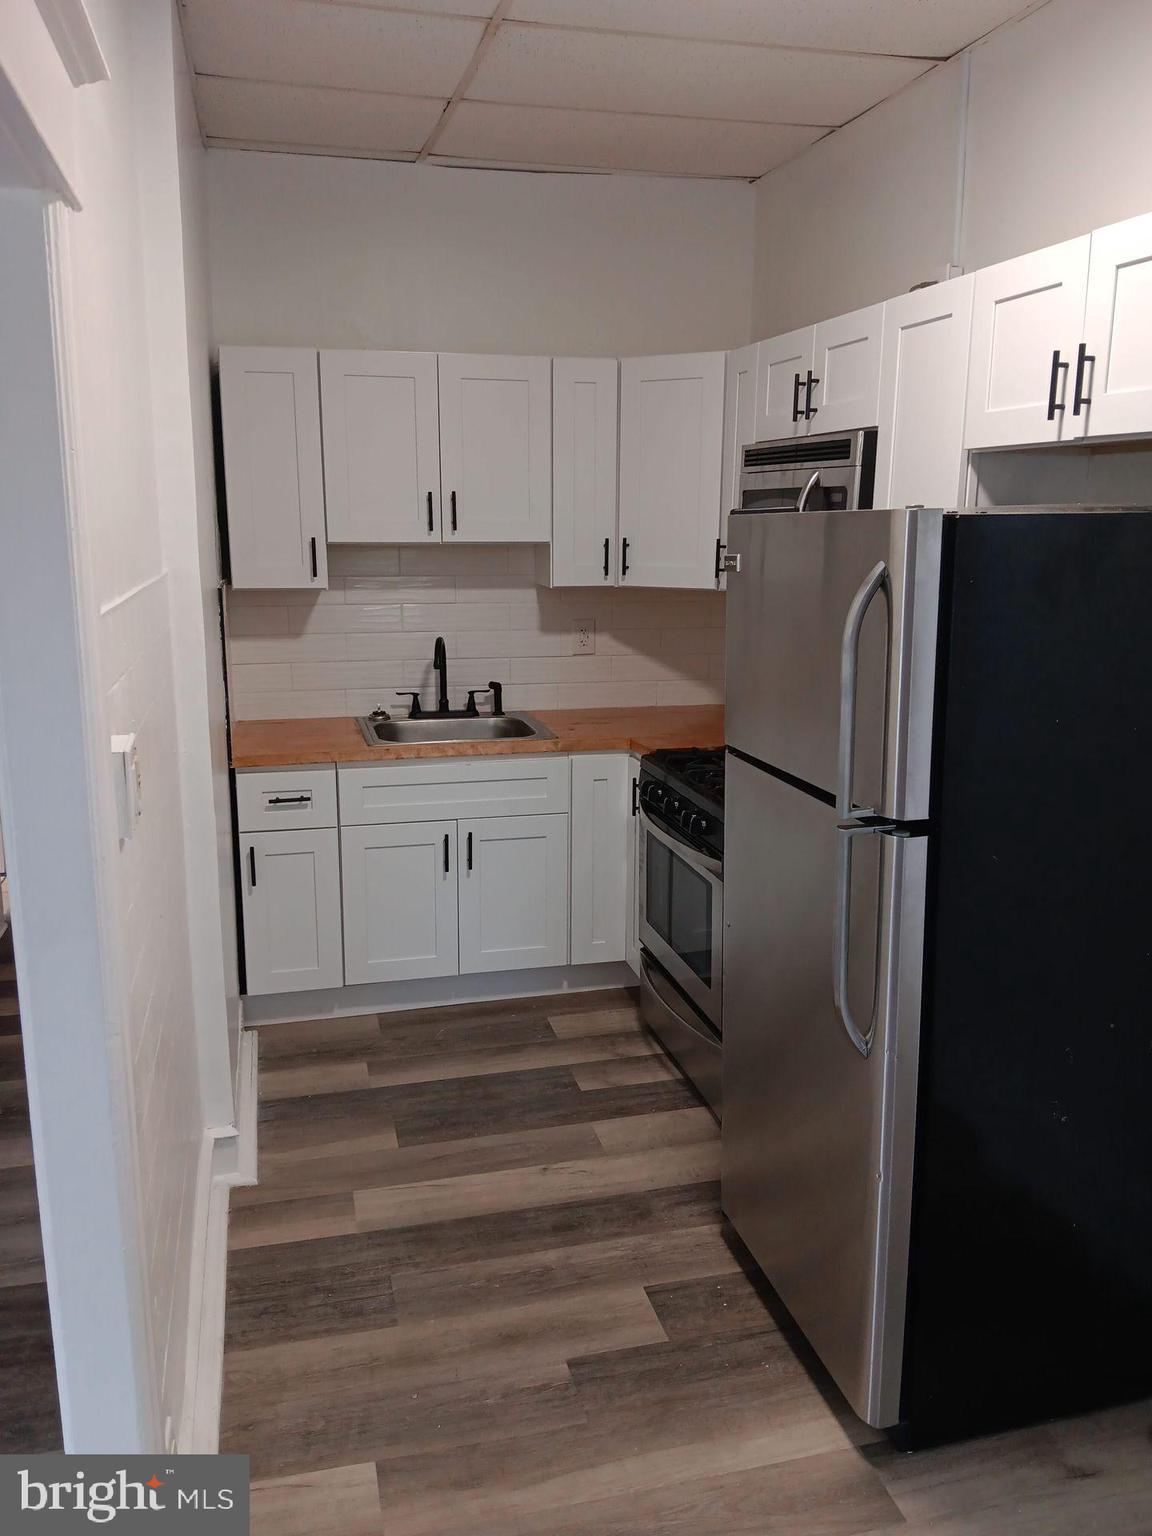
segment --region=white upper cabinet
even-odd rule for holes
[[[809,380],[814,380],[813,363],[814,330],[809,326],[785,335],[760,342],[757,348],[757,404],[754,441],[776,440],[806,434],[809,429]]]
[[[551,401],[551,358],[439,354],[441,487],[444,501],[444,542],[549,542],[552,528]]]
[[[420,543],[439,540],[441,521],[437,358],[435,353],[321,350],[320,379],[328,537],[335,543]]]
[[[904,295],[885,305],[880,385],[874,506],[896,507],[914,504],[949,507],[960,503],[965,460],[964,427],[974,276],[965,276]]]
[[[558,587],[615,584],[618,549],[617,539],[618,401],[618,360],[555,358],[552,367],[552,407],[553,417],[551,585]]]
[[[878,420],[878,403],[884,306],[879,304],[816,324],[813,334],[813,383],[807,421],[809,431],[816,433],[839,432],[875,426]]]
[[[1091,237],[1085,236],[980,270],[975,275],[965,446],[971,449],[1066,441],[1084,436],[1086,412],[1075,412],[1077,357],[1083,329]]]
[[[726,356],[724,352],[624,359],[621,364],[620,525],[620,580],[622,585],[716,589],[717,574]]]
[[[723,449],[719,536],[723,546],[727,541],[727,523],[729,511],[739,506],[743,448],[756,440],[757,366],[759,349],[757,343],[732,351],[727,355],[724,402]]]
[[[1097,230],[1091,237],[1091,253],[1083,343],[1073,368],[1073,407],[1079,404],[1086,417],[1088,434],[1092,437],[1152,432],[1152,214]],[[1077,377],[1080,383],[1079,397],[1075,392]]]
[[[569,948],[569,816],[562,814],[479,818],[459,821],[459,967],[461,974],[567,964]]]
[[[630,759],[620,753],[573,755],[572,763],[571,959],[573,964],[618,961],[626,958],[628,936],[627,905],[629,887],[628,852],[631,846],[630,809]]]
[[[325,588],[327,584],[326,537],[316,350],[308,349],[224,347],[220,353],[220,390],[231,579],[238,588]]]

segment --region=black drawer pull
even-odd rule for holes
[[[450,872],[449,845],[449,835],[445,834],[443,840],[443,869],[446,874]]]
[[[301,794],[293,796],[271,796],[266,803],[270,806],[276,805],[297,804],[305,805],[311,802],[311,794]]]
[[[467,870],[471,871],[473,867],[473,833],[470,831],[467,835]]]
[[[621,578],[626,577],[628,570],[628,556],[629,540],[623,537],[622,542],[621,573]]]
[[[451,519],[451,528],[453,532],[457,531],[458,526],[457,513],[457,493],[453,490],[450,497]]]
[[[603,553],[603,575],[606,580],[609,575],[610,545],[610,539],[606,536],[603,542],[604,546]]]
[[[318,574],[317,541],[314,535],[310,540],[311,574],[312,579],[316,581]]]
[[[433,491],[427,492],[427,505],[428,533],[434,533],[434,510]]]
[[[250,846],[249,851],[250,883],[253,890],[256,888],[257,879],[256,872],[256,863],[254,846]]]

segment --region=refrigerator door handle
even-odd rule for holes
[[[837,822],[836,833],[837,843],[833,935],[833,993],[835,1006],[848,1038],[863,1058],[870,1056],[876,1029],[875,1010],[866,1032],[861,1030],[852,1016],[848,995],[849,949],[851,918],[852,845],[855,838],[864,835],[876,835],[892,830],[889,823],[862,824],[854,821]]]
[[[841,651],[839,723],[839,748],[836,808],[838,816],[847,817],[853,815],[852,797],[856,723],[856,698],[860,635],[868,608],[877,594],[888,586],[889,574],[886,562],[879,561],[857,589],[848,610],[843,631]],[[876,807],[863,809],[855,814],[870,814]]]

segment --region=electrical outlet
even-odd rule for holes
[[[591,621],[578,624],[574,632],[573,654],[586,654],[595,652],[595,635],[594,626]]]

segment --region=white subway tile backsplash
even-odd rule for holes
[[[230,593],[229,628],[233,708],[237,719],[362,714],[379,705],[405,714],[407,705],[394,697],[398,688],[418,689],[426,708],[435,704],[436,681],[431,664],[435,637],[443,634],[449,661],[449,690],[453,707],[463,707],[468,689],[484,690],[493,677],[504,683],[505,707],[529,709],[720,702],[723,694],[724,597],[707,593],[593,588],[555,591],[534,586],[535,546],[427,546],[398,549],[380,546],[332,546],[329,551],[330,593]],[[588,628],[591,650],[576,651],[580,628]]]

